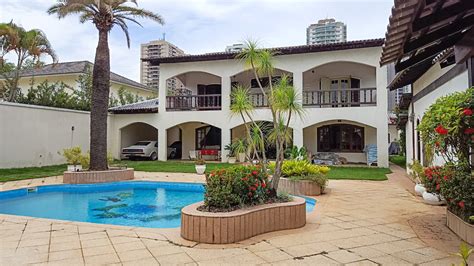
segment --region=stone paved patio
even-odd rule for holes
[[[298,264],[325,265],[380,265],[449,265],[460,261],[448,254],[457,250],[460,240],[444,226],[445,208],[425,205],[416,197],[411,194],[411,187],[401,169],[394,167],[394,173],[390,175],[389,181],[380,182],[360,181],[330,181],[328,193],[317,198],[318,202],[314,212],[308,215],[306,227],[300,229],[270,233],[235,244],[218,246],[193,243],[179,238],[179,229],[149,229],[43,219],[5,215],[0,215],[0,265],[44,264],[71,265],[93,264],[98,265],[174,265],[265,264],[288,265]],[[171,181],[202,182],[204,177],[190,174],[137,173],[137,179]],[[11,182],[2,185],[0,189],[5,190],[28,186],[62,183],[61,177]]]

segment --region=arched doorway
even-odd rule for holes
[[[148,158],[156,160],[158,155],[157,146],[158,148],[158,130],[153,126],[146,123],[138,122],[127,125],[120,129],[120,159],[137,158]],[[145,146],[150,146],[143,154],[138,151],[134,151],[133,146]],[[124,151],[127,147],[131,147],[129,151]]]

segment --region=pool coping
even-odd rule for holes
[[[138,231],[146,231],[158,233],[163,235],[172,243],[185,246],[192,247],[199,243],[191,241],[185,239],[180,236],[180,227],[172,228],[156,228],[129,226],[122,225],[104,224],[85,222],[64,220],[27,216],[4,214],[0,213],[0,217],[4,217],[34,220],[51,222],[52,223],[73,224],[114,229]],[[312,211],[306,213],[306,225],[301,228],[270,232],[255,236],[248,239],[231,244],[212,244],[207,248],[215,248],[216,246],[220,246],[228,248],[235,247],[241,247],[246,245],[258,243],[267,238],[299,232],[303,232],[306,227],[315,225],[320,218],[327,198],[330,194],[330,189],[324,192],[326,193],[319,196],[304,196],[313,199],[317,202]],[[113,183],[126,182],[148,181],[153,182],[176,183],[195,184],[203,184],[206,182],[200,180],[186,181],[185,179],[173,181],[166,180],[158,177],[146,177],[137,179],[124,181],[115,182]],[[45,184],[39,186],[56,185],[72,185],[57,182],[52,184]],[[40,187],[38,186],[23,186],[17,189],[23,189],[31,187]],[[194,178],[199,176],[195,174],[187,174],[190,176],[194,179]],[[1,192],[11,191],[16,189],[1,190]],[[141,172],[145,174],[150,172]]]

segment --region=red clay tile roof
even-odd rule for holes
[[[270,48],[270,50],[275,52],[278,55],[300,54],[305,53],[310,53],[332,51],[354,49],[374,47],[382,46],[384,39],[380,38],[378,39],[374,39],[351,41],[338,43],[317,45],[306,45],[283,47]],[[185,62],[208,61],[223,60],[234,59],[239,52],[217,52],[215,53],[210,53],[195,55],[186,55],[174,57],[166,57],[144,58],[140,59],[143,61],[149,61],[153,65],[158,65],[162,63],[178,63]]]

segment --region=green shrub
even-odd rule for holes
[[[221,210],[232,209],[245,205],[253,205],[265,203],[270,199],[272,194],[268,185],[268,174],[265,173],[260,166],[237,166],[224,169],[215,170],[206,175],[206,190],[204,200],[204,204],[207,209]]]
[[[453,213],[469,223],[474,224],[474,221],[469,218],[474,215],[474,176],[458,169],[452,167],[451,169],[445,171],[441,184],[440,192],[442,196],[446,199],[448,209]]]
[[[330,170],[328,166],[323,166],[315,165],[306,160],[284,160],[282,167],[282,176],[294,180],[307,180],[312,181],[316,183],[321,186],[323,191],[327,184],[327,179],[326,175]],[[275,167],[274,163],[269,165],[271,171],[273,171]]]
[[[75,146],[75,147],[64,149],[62,154],[63,156],[66,160],[69,165],[77,165],[81,164],[82,158],[82,151],[80,147],[79,146]]]

